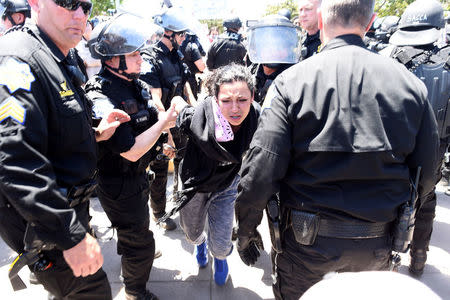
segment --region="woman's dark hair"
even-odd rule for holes
[[[219,90],[221,85],[225,83],[240,82],[245,82],[253,96],[255,89],[255,82],[253,77],[249,70],[245,66],[233,63],[216,69],[207,76],[204,85],[208,91],[208,95],[218,97]]]

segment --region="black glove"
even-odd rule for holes
[[[255,264],[257,260],[260,255],[260,253],[264,248],[261,236],[256,229],[254,235],[250,236],[238,236],[237,248],[241,259],[246,265],[251,265]]]

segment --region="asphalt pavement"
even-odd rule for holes
[[[155,235],[156,247],[162,251],[162,256],[155,260],[147,287],[162,300],[169,299],[221,300],[240,299],[250,300],[265,299],[273,299],[271,284],[270,240],[268,230],[267,222],[265,218],[259,228],[264,240],[265,250],[254,267],[249,267],[242,263],[235,249],[228,259],[230,277],[225,286],[218,286],[214,283],[211,256],[209,265],[203,269],[198,268],[193,253],[195,248],[187,242],[182,231],[179,227],[174,231],[167,232],[156,227],[155,223],[151,220],[151,228]],[[433,234],[430,247],[428,262],[423,275],[420,280],[445,300],[450,299],[450,197],[444,194],[446,187],[441,184],[437,186],[438,204]],[[93,198],[91,204],[92,223],[97,233],[104,257],[104,268],[111,284],[114,299],[124,299],[124,291],[120,278],[120,258],[116,252],[117,237],[114,231],[109,228],[110,224],[100,205],[98,199]],[[0,281],[1,299],[47,299],[47,294],[41,285],[30,285],[28,281],[29,275],[29,268],[25,268],[19,273],[29,288],[14,293],[8,278],[9,266],[16,254],[7,247],[0,238]],[[399,273],[408,274],[409,255],[402,255],[402,264]],[[178,224],[179,218],[177,214],[175,220]]]

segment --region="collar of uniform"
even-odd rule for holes
[[[103,68],[100,74],[100,75],[106,79],[107,79],[114,83],[119,83],[123,85],[124,86],[130,86],[134,85],[134,81],[129,81],[125,79],[119,77],[114,74],[106,67],[104,68]]]
[[[162,41],[159,41],[157,45],[158,48],[162,50],[163,53],[167,55],[170,54],[171,51],[169,49]]]
[[[64,55],[56,45],[45,32],[42,31],[38,26],[34,25],[35,26],[30,26],[35,35],[43,42],[46,44],[49,49],[52,55],[58,63],[65,59]]]
[[[306,37],[306,41],[312,41],[318,39],[320,39],[320,30],[318,30],[315,34],[311,35],[307,34]]]
[[[362,38],[360,36],[353,34],[348,34],[346,35],[342,35],[335,38],[330,41],[322,48],[320,52],[337,48],[344,46],[352,45],[359,46],[365,48],[365,45]]]

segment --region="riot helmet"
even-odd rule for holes
[[[379,17],[380,22],[378,27],[375,31],[375,38],[380,41],[387,44],[389,41],[389,39],[392,35],[397,29],[400,18],[396,16],[388,16],[380,18]]]
[[[27,0],[0,0],[0,7],[3,7],[4,11],[0,8],[1,15],[3,20],[7,18],[11,23],[13,26],[18,25],[23,25],[23,23],[19,24],[16,24],[12,17],[12,14],[17,13],[22,13],[25,17],[26,18],[30,18],[31,16],[31,9],[29,5]]]
[[[127,13],[122,13],[107,21],[97,25],[92,32],[91,38],[88,42],[88,47],[93,58],[102,60],[103,63],[115,56],[120,56],[120,61],[119,68],[115,69],[107,65],[107,67],[121,74],[130,78],[125,71],[127,69],[125,55],[139,50],[149,45],[158,42],[162,34],[162,28],[135,15]],[[135,74],[130,75],[134,78]]]
[[[237,31],[242,27],[242,23],[239,17],[237,16],[232,16],[223,20],[223,26],[228,30],[232,29],[236,31]]]
[[[279,10],[277,14],[285,17],[289,20],[291,19],[291,10],[287,8],[283,8]]]
[[[280,64],[294,64],[298,62],[301,56],[300,41],[301,34],[298,28],[283,16],[277,15],[270,15],[261,19],[253,26],[249,28],[248,47],[248,52],[250,60],[254,63],[260,63],[275,68]]]
[[[439,1],[435,0],[417,0],[410,4],[403,13],[399,23],[398,30],[394,33],[390,39],[390,43],[399,46],[414,46],[431,44],[435,42],[439,39],[439,35],[440,29],[444,27],[445,23],[443,13],[443,8]]]
[[[175,7],[170,7],[172,8],[167,9],[163,14],[155,16],[154,19],[155,24],[159,25],[167,31],[172,31],[172,35],[168,35],[164,33],[164,37],[170,40],[173,48],[178,49],[180,45],[179,46],[175,39],[175,34],[185,32],[191,32],[190,25],[187,21],[185,15],[180,9]]]

